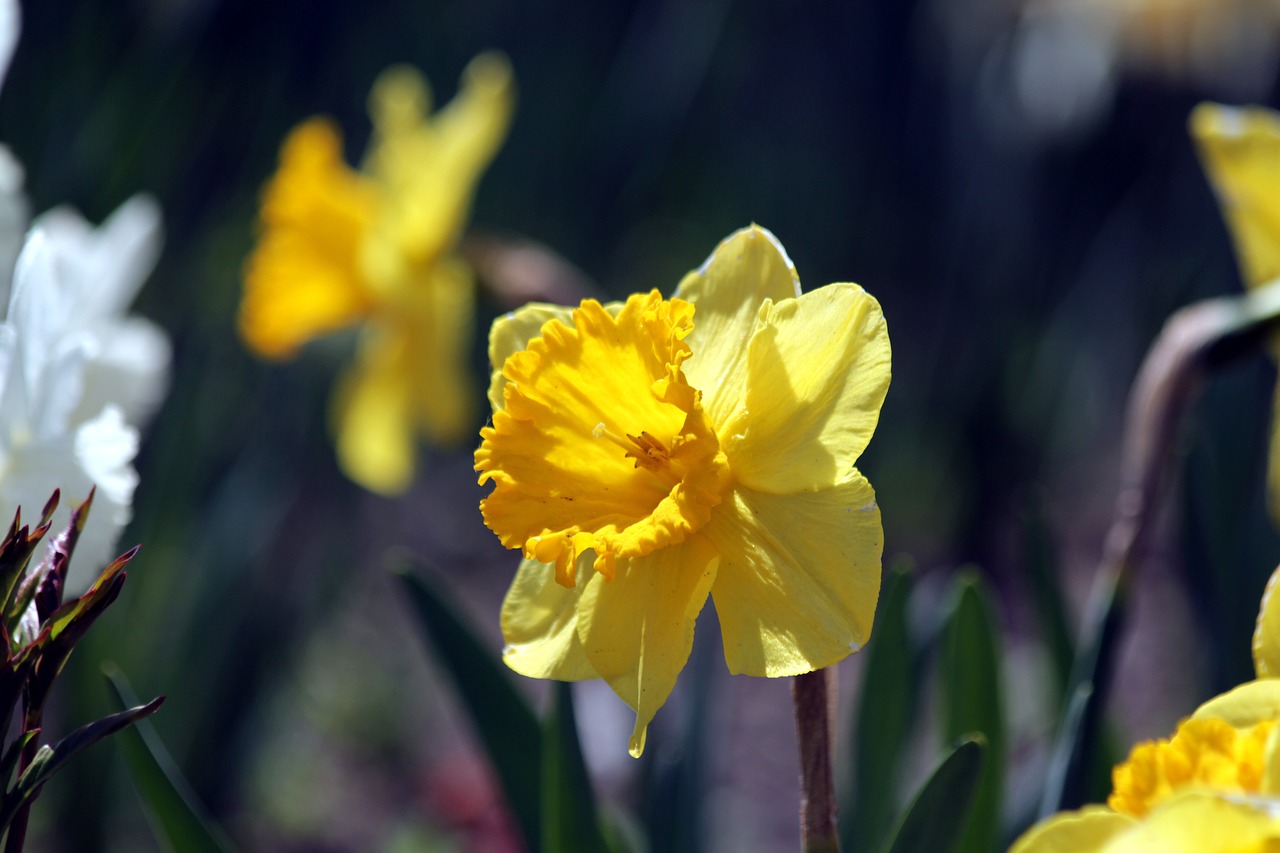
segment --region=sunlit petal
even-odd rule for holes
[[[801,674],[836,663],[865,644],[870,634],[880,583],[883,536],[879,511],[871,485],[857,471],[850,471],[843,481],[830,489],[780,496],[738,488],[717,508],[705,533],[723,556],[713,595],[724,641],[726,661],[732,673],[772,677]]]
[[[522,561],[502,604],[501,625],[505,644],[503,660],[512,670],[530,677],[571,681],[597,677],[586,656],[578,636],[578,612],[583,590],[592,573],[590,568],[595,556],[589,552],[579,559],[584,563],[576,573],[576,585],[568,589],[556,582],[554,566],[526,559]]]
[[[644,557],[618,560],[616,576],[611,580],[594,572],[583,593],[578,632],[592,668],[637,712],[637,718],[629,746],[630,753],[637,758],[643,751],[647,726],[671,692],[692,648],[695,622],[716,577],[717,553],[702,537],[694,536],[682,543],[662,549]]]
[[[1107,841],[1135,825],[1135,819],[1101,806],[1089,806],[1079,811],[1059,813],[1037,824],[1020,836],[1010,849],[1010,853],[1090,853],[1101,850]]]
[[[762,308],[748,348],[745,375],[746,393],[743,404],[727,422],[718,423],[718,432],[736,478],[754,490],[781,493],[832,486],[853,465],[867,445],[876,426],[890,380],[890,345],[879,303],[855,284],[835,284]]]
[[[714,423],[724,424],[742,404],[745,393],[744,378],[749,339],[755,327],[760,307],[767,298],[777,301],[798,296],[801,292],[798,275],[783,247],[768,230],[754,225],[739,231],[722,241],[699,269],[688,274],[679,285],[674,296],[695,303],[695,327],[688,340],[695,355],[684,368],[690,383],[704,392],[703,405]]]

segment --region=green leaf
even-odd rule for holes
[[[1117,642],[1128,604],[1123,572],[1109,572],[1098,576],[1086,613],[1086,629],[1082,633],[1082,643],[1076,654],[1068,700],[1054,748],[1051,767],[1041,799],[1041,818],[1063,810],[1077,808],[1094,799],[1094,782],[1106,768],[1106,757],[1109,753],[1103,717],[1118,649]]]
[[[139,721],[155,712],[164,701],[164,697],[159,697],[144,705],[138,705],[83,726],[51,746],[41,746],[32,762],[19,777],[10,796],[6,797],[5,808],[0,818],[0,826],[6,826],[23,804],[31,801],[50,778],[80,752],[108,736]]]
[[[947,853],[954,849],[970,816],[970,811],[980,787],[980,778],[985,768],[985,741],[981,735],[974,734],[962,739],[919,791],[898,826],[891,843],[884,849],[889,853]]]
[[[963,853],[990,853],[995,849],[1000,815],[1002,779],[1005,753],[998,627],[979,578],[974,572],[962,572],[955,582],[955,603],[945,630],[942,660],[943,695],[945,706],[945,739],[953,742],[972,733],[982,733],[987,745],[987,755],[974,797],[973,808],[956,848]]]
[[[542,778],[543,809],[542,814],[543,850],[570,853],[577,851],[588,853],[605,850],[607,846],[601,834],[594,793],[583,758],[579,742],[570,684],[560,682],[555,684],[553,705],[544,723]]]
[[[914,718],[918,680],[908,623],[907,608],[913,586],[909,563],[898,563],[887,574],[880,598],[872,636],[864,652],[865,668],[850,740],[853,752],[846,766],[852,767],[852,784],[845,785],[840,824],[842,848],[854,852],[880,849],[898,811],[897,794],[904,762],[904,752]]]
[[[145,809],[155,837],[167,850],[196,853],[226,853],[235,849],[224,832],[207,812],[173,760],[149,721],[141,721],[118,740],[134,788]],[[103,666],[104,675],[119,704],[126,707],[136,702],[133,692],[122,672],[112,664]]]
[[[443,598],[422,576],[401,565],[395,569],[424,634],[436,651],[438,659],[450,674],[471,720],[503,786],[509,805],[530,850],[537,850],[542,838],[541,820],[542,734],[538,720],[522,696],[513,686],[506,670],[487,646],[479,641]]]
[[[1065,700],[1068,693],[1075,649],[1068,625],[1067,613],[1058,579],[1057,549],[1043,511],[1043,502],[1036,496],[1027,501],[1021,518],[1024,538],[1025,556],[1036,615],[1042,638],[1048,650],[1054,673],[1058,701]]]

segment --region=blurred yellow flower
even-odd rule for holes
[[[802,295],[796,270],[772,234],[753,225],[724,240],[700,270],[688,274],[668,301],[656,291],[611,306],[585,300],[577,309],[533,304],[496,321],[490,337],[492,422],[475,457],[481,481],[496,485],[481,505],[486,522],[507,546],[525,555],[501,611],[506,663],[524,675],[565,680],[602,677],[637,713],[629,752],[640,755],[648,724],[670,693],[691,649],[695,621],[710,594],[715,603],[730,672],[772,677],[809,673],[841,660],[868,640],[878,594],[883,533],[873,489],[853,466],[872,436],[890,380],[890,344],[879,304],[855,284],[833,284]]]
[[[374,492],[399,493],[411,482],[418,436],[433,442],[458,441],[472,424],[473,404],[465,363],[474,312],[474,284],[471,270],[453,251],[465,223],[475,185],[506,135],[514,103],[512,74],[505,58],[486,53],[466,67],[458,97],[433,115],[427,82],[414,70],[400,67],[387,70],[374,85],[369,104],[374,132],[360,171],[344,164],[340,132],[326,119],[312,119],[295,128],[282,147],[280,167],[264,192],[259,240],[247,263],[239,327],[245,343],[264,358],[286,359],[313,338],[359,323],[361,331],[356,361],[339,383],[333,408],[339,461],[347,475]]]
[[[1235,245],[1239,265],[1246,287],[1252,288],[1280,279],[1280,114],[1261,107],[1236,108],[1203,102],[1193,110],[1189,122],[1204,168],[1215,191]],[[1268,469],[1268,503],[1273,520],[1280,525],[1280,428],[1280,391],[1278,387],[1273,404],[1273,420]],[[1273,355],[1280,352],[1273,341]]]

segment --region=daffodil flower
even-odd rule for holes
[[[428,85],[415,70],[392,68],[377,80],[369,100],[374,133],[360,171],[343,163],[340,133],[327,119],[313,119],[294,129],[283,145],[279,170],[264,191],[260,240],[247,265],[239,328],[244,341],[263,358],[290,359],[305,342],[346,327],[362,327],[356,361],[340,382],[333,401],[338,459],[348,477],[381,494],[401,492],[412,480],[418,437],[442,443],[460,440],[472,426],[473,404],[465,363],[474,315],[474,283],[470,268],[453,252],[466,220],[475,184],[505,136],[513,106],[513,84],[506,59],[485,53],[467,66],[457,98],[432,116]]]
[[[1258,838],[1280,840],[1280,705],[1280,605],[1275,589],[1280,585],[1280,572],[1277,568],[1263,594],[1254,635],[1253,650],[1257,678],[1205,702],[1167,739],[1137,744],[1127,760],[1113,770],[1114,789],[1105,807],[1095,806],[1054,816],[1032,828],[1013,846],[1012,853],[1050,853],[1054,851],[1208,850],[1260,850],[1269,848],[1249,846]],[[1223,842],[1206,843],[1193,824],[1220,814],[1223,821],[1250,828],[1237,846],[1220,846]],[[1174,847],[1137,846],[1135,839],[1162,838],[1167,831],[1171,840],[1183,834]]]
[[[637,712],[629,752],[641,755],[648,724],[670,693],[691,649],[695,621],[710,595],[717,610],[730,672],[769,677],[798,675],[834,664],[862,646],[870,633],[879,587],[883,533],[874,491],[854,466],[873,434],[890,379],[890,344],[878,302],[855,284],[833,284],[802,295],[794,267],[773,234],[754,225],[729,237],[666,300],[656,291],[607,306],[588,299],[577,308],[533,304],[497,320],[490,336],[492,424],[475,456],[480,482],[495,486],[480,506],[486,522],[504,544],[525,556],[501,609],[506,664],[527,676],[567,680],[601,677]]]
[[[1235,246],[1239,267],[1246,287],[1253,288],[1280,279],[1280,113],[1261,107],[1236,108],[1203,102],[1192,111],[1189,125],[1207,175],[1216,193]],[[1273,519],[1280,524],[1280,390],[1279,386],[1273,402],[1273,421],[1268,464],[1268,502]],[[1280,354],[1280,344],[1273,342],[1273,354]]]

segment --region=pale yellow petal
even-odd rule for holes
[[[370,97],[370,112],[375,129],[364,168],[379,184],[385,197],[374,244],[367,247],[365,260],[372,277],[385,286],[397,280],[396,264],[428,264],[455,243],[467,219],[475,184],[495,155],[506,134],[514,107],[514,87],[509,63],[501,54],[490,53],[479,56],[465,68],[458,96],[435,115],[429,115],[430,98],[426,83],[415,70],[404,67],[393,68],[378,78]]]
[[[1263,771],[1259,789],[1262,794],[1273,796],[1280,795],[1280,725],[1271,727],[1266,744]]]
[[[488,395],[493,412],[503,409],[503,389],[507,381],[502,372],[502,366],[509,357],[522,350],[526,349],[533,338],[540,336],[543,325],[552,318],[571,326],[572,307],[530,302],[516,310],[499,317],[493,322],[489,337],[489,356],[492,372]]]
[[[871,485],[856,471],[850,471],[842,483],[821,491],[778,496],[737,488],[716,510],[704,531],[723,556],[712,593],[721,627],[727,664],[732,673],[772,677],[796,675],[832,665],[860,648],[870,635],[880,585],[883,538],[880,514]]]
[[[617,573],[611,581],[594,572],[581,599],[578,633],[591,666],[637,714],[637,718],[629,746],[630,753],[637,758],[643,751],[647,726],[671,692],[692,648],[695,622],[716,576],[717,554],[704,539],[695,535],[681,544],[664,548],[644,557],[617,560]]]
[[[415,463],[416,441],[409,378],[404,368],[411,348],[405,334],[381,328],[368,328],[362,338],[357,363],[348,368],[335,389],[333,411],[336,433],[336,448],[340,467],[349,478],[371,491],[391,495],[402,493],[412,481]]]
[[[1135,825],[1134,819],[1101,806],[1088,806],[1078,811],[1060,813],[1038,823],[1018,838],[1010,849],[1010,853],[1096,853],[1110,839]]]
[[[257,354],[270,358],[290,358],[303,343],[363,319],[371,309],[374,301],[359,270],[358,250],[374,214],[374,194],[363,177],[349,169],[342,160],[341,139],[334,125],[323,119],[313,119],[293,130],[282,147],[280,168],[264,192],[259,240],[246,264],[244,294],[239,316],[239,329],[244,340]]]
[[[703,391],[703,405],[714,423],[725,423],[741,404],[745,393],[743,382],[748,341],[754,329],[759,309],[766,299],[779,301],[800,295],[800,283],[794,267],[778,240],[766,229],[754,225],[739,231],[722,241],[699,269],[688,274],[676,289],[675,296],[695,304],[694,329],[688,339],[694,355],[683,368],[691,384]]]
[[[587,554],[579,558],[586,563],[576,572],[577,585],[567,589],[556,582],[554,566],[526,559],[522,561],[501,607],[501,625],[505,644],[503,660],[511,669],[525,676],[569,681],[595,678],[596,674],[586,657],[577,633],[579,605],[583,589],[591,576],[590,565],[595,556]]]
[[[447,257],[430,269],[398,305],[389,306],[390,315],[383,315],[386,322],[403,324],[408,343],[403,367],[411,382],[410,393],[420,433],[429,443],[451,445],[474,436],[476,408],[475,382],[469,362],[475,318],[475,286],[470,267],[457,258]]]
[[[1277,568],[1270,577],[1263,594],[1253,636],[1253,656],[1257,678],[1280,678],[1280,597],[1276,592],[1280,579],[1280,568]],[[1273,448],[1272,460],[1277,459]]]
[[[1255,801],[1242,797],[1223,798],[1204,791],[1188,791],[1172,797],[1131,828],[1114,836],[1101,847],[1102,853],[1271,853],[1280,848],[1280,821],[1270,815],[1273,804],[1267,801]]]
[[[1197,143],[1202,162],[1215,191],[1235,244],[1240,267],[1246,284],[1251,287],[1280,277],[1280,114],[1261,107],[1237,108],[1202,102],[1193,111],[1190,118],[1191,133]]]
[[[1280,679],[1260,679],[1243,684],[1204,703],[1194,713],[1194,718],[1215,718],[1223,720],[1238,728],[1248,727],[1269,720],[1280,720]]]
[[[837,482],[862,454],[875,429],[890,380],[890,345],[884,317],[877,301],[855,284],[833,284],[763,308],[747,351],[745,404],[727,421],[718,421],[718,433],[736,479],[755,490],[783,494],[795,491],[826,488]]]

